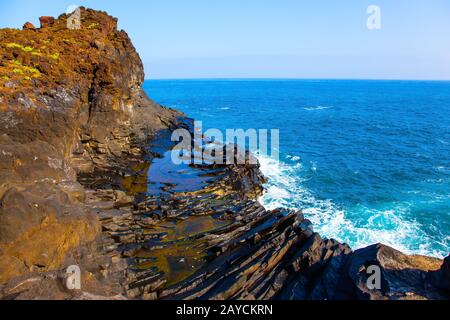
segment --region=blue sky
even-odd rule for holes
[[[58,15],[74,4],[103,10],[119,18],[119,27],[127,31],[144,61],[147,78],[350,78],[377,79],[450,79],[450,1],[446,0],[314,0],[158,0],[131,0],[125,1],[103,0],[38,0],[0,0],[0,27],[21,27],[26,20],[38,24],[38,17],[42,15]],[[367,17],[366,8],[373,3],[381,8],[382,30],[367,30],[366,23]]]

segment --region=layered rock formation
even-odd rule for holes
[[[172,174],[178,170],[165,160],[172,145],[170,134],[174,128],[191,128],[190,120],[179,112],[161,107],[147,98],[141,87],[144,76],[142,63],[125,32],[117,30],[117,20],[104,13],[81,8],[81,30],[67,29],[67,16],[40,18],[41,29],[26,23],[24,30],[2,29],[0,36],[0,297],[7,299],[29,299],[34,298],[71,299],[447,299],[450,293],[449,260],[407,255],[380,244],[352,252],[348,246],[314,233],[311,223],[299,212],[283,210],[267,211],[256,201],[263,191],[264,178],[256,165],[201,165],[188,167],[189,178]],[[70,265],[79,265],[82,271],[82,289],[73,291],[65,287],[65,269]],[[381,271],[381,287],[368,289],[369,266],[378,266]]]

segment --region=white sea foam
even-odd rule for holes
[[[349,217],[350,213],[329,200],[318,199],[312,192],[302,186],[305,180],[301,179],[301,171],[294,166],[290,166],[282,162],[258,155],[262,171],[269,181],[266,186],[266,193],[259,199],[266,209],[271,210],[279,208],[301,209],[307,218],[313,222],[315,230],[323,236],[347,243],[354,249],[356,249],[377,243],[382,243],[409,254],[421,254],[442,257],[448,254],[447,250],[450,246],[449,237],[442,236],[441,244],[432,239],[422,230],[421,225],[408,217],[409,205],[405,203],[397,203],[389,210],[377,210],[361,206],[351,208],[353,218]],[[437,243],[442,250],[435,249]]]
[[[332,107],[322,106],[311,106],[309,107],[305,107],[302,109],[309,111],[314,111],[323,110],[331,108]]]
[[[448,168],[444,166],[436,166],[432,168],[436,170],[436,171],[443,172],[450,172],[450,168]]]

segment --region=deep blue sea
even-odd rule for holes
[[[354,249],[380,242],[409,253],[425,254],[442,257],[450,253],[450,82],[335,80],[153,80],[145,82],[144,87],[149,96],[162,105],[180,110],[196,120],[202,120],[204,129],[213,128],[225,129],[230,128],[280,129],[280,162],[260,156],[263,173],[268,177],[267,192],[260,201],[268,208],[284,207],[301,209],[322,235],[348,243]]]

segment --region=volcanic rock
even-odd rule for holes
[[[399,299],[443,299],[439,291],[428,286],[429,281],[427,279],[430,275],[441,267],[442,261],[439,259],[421,256],[408,256],[392,248],[380,244],[376,244],[356,251],[351,254],[342,269],[342,276],[338,285],[334,298],[339,299],[369,299],[373,300],[388,299],[398,300]],[[375,289],[371,289],[367,286],[369,274],[367,270],[369,266],[375,266],[379,268],[380,272],[380,287]]]
[[[100,27],[78,35],[64,27],[67,16],[63,15],[56,20],[50,17],[41,17],[41,31],[34,33],[11,29],[0,29],[0,54],[2,62],[0,85],[0,284],[12,281],[17,278],[63,270],[72,262],[93,270],[94,277],[102,277],[101,267],[95,267],[95,259],[103,259],[101,225],[96,211],[104,201],[101,196],[92,195],[77,181],[82,172],[107,171],[126,163],[125,159],[117,158],[117,150],[127,153],[145,146],[146,142],[156,131],[176,123],[179,113],[159,106],[148,99],[141,88],[144,75],[140,59],[126,34],[116,30],[117,20],[103,13],[83,9],[83,16],[86,22],[91,24],[97,21]],[[112,207],[129,205],[133,200],[121,191],[113,191]],[[90,45],[94,40],[103,43],[102,50]],[[93,248],[91,252],[79,255],[87,247]]]
[[[23,25],[23,29],[26,30],[35,30],[36,28],[32,23],[28,22],[27,22]]]
[[[48,16],[43,16],[39,18],[41,28],[45,28],[50,27],[54,25],[55,21],[54,17]]]

